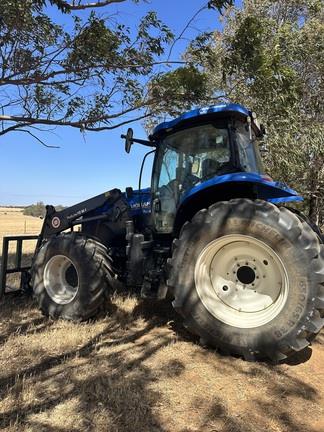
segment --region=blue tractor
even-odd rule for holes
[[[151,188],[134,190],[130,186],[124,193],[115,189],[59,212],[52,205],[48,207],[31,268],[17,268],[32,287],[34,296],[44,314],[53,318],[84,320],[94,316],[111,292],[115,279],[121,280],[127,289],[140,292],[142,297],[159,300],[169,297],[175,310],[183,317],[184,325],[207,345],[251,360],[267,358],[279,361],[306,347],[323,326],[324,298],[324,250],[321,232],[302,214],[286,205],[303,199],[295,191],[265,175],[259,152],[259,141],[264,133],[254,114],[238,104],[225,104],[190,111],[172,121],[159,124],[147,141],[134,138],[130,128],[125,136],[127,153],[135,142],[149,147],[154,159]],[[6,262],[3,262],[2,292],[5,288]],[[72,231],[75,225],[81,225],[80,231]],[[6,259],[7,248],[2,255]]]

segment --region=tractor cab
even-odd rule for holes
[[[156,231],[167,233],[172,231],[175,218],[179,205],[192,189],[201,189],[213,179],[232,173],[250,173],[263,174],[263,168],[257,142],[257,138],[263,135],[251,113],[239,105],[221,105],[199,110],[192,111],[171,122],[163,123],[156,128],[151,138],[156,142],[157,151],[154,164],[152,182],[153,214]]]
[[[132,128],[122,137],[126,139],[125,148],[128,153],[133,143],[138,143],[154,148],[148,154],[155,152],[151,186],[149,190],[139,190],[135,199],[139,216],[143,220],[144,213],[149,214],[150,226],[156,234],[168,234],[177,235],[184,222],[191,219],[201,208],[206,208],[215,202],[239,198],[259,199],[277,204],[278,203],[303,200],[296,192],[283,183],[273,181],[269,176],[265,175],[260,155],[260,140],[265,134],[264,126],[258,124],[255,114],[238,104],[222,104],[190,111],[171,121],[162,123],[156,127],[147,141],[133,138]],[[147,202],[147,194],[151,204],[150,208],[143,206],[143,201]],[[146,156],[142,163],[141,173],[142,173]]]

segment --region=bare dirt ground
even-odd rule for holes
[[[8,294],[1,305],[0,344],[0,431],[45,431],[66,432],[93,431],[124,432],[317,432],[324,431],[324,386],[323,382],[324,334],[319,335],[313,345],[284,364],[274,366],[266,363],[249,363],[237,358],[222,356],[215,351],[202,348],[181,326],[181,321],[167,302],[151,305],[121,293],[114,293],[112,301],[95,321],[79,324],[60,321],[54,322],[43,317],[31,299]]]

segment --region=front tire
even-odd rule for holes
[[[302,222],[290,211],[259,200],[238,199],[225,202],[220,202],[196,214],[192,221],[185,224],[179,239],[175,240],[168,285],[172,288],[175,299],[172,306],[184,317],[186,327],[201,338],[204,343],[236,355],[241,355],[250,360],[268,357],[277,362],[306,347],[323,326],[324,292],[324,250],[316,235],[307,224]]]
[[[32,275],[33,295],[44,315],[54,318],[61,318],[76,321],[81,321],[93,317],[99,310],[110,288],[109,280],[113,277],[111,262],[104,245],[93,239],[76,233],[58,235],[48,240],[40,249],[33,264]]]

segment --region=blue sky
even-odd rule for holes
[[[101,193],[114,187],[123,189],[127,186],[137,187],[140,164],[147,149],[139,145],[134,145],[129,156],[124,151],[124,143],[119,134],[126,132],[127,127],[105,132],[90,132],[85,135],[76,130],[60,127],[53,132],[39,136],[49,144],[59,145],[60,149],[47,149],[26,134],[15,132],[1,137],[0,144],[0,205],[27,205],[37,201],[43,201],[48,204],[57,204],[70,205]],[[156,10],[159,16],[173,31],[176,35],[180,33],[188,21],[206,1],[192,0],[152,0],[147,3],[135,4],[129,1],[107,7],[105,12],[118,13],[121,20],[127,24],[132,25],[149,10]],[[183,37],[190,39],[197,34],[196,29],[211,30],[219,27],[219,17],[217,11],[209,10],[200,14],[193,24],[195,28],[189,29]],[[187,41],[179,41],[174,49],[173,58],[179,57],[185,48]],[[145,132],[140,123],[132,124],[136,137],[145,138]],[[145,171],[143,186],[149,186],[151,166],[148,160]],[[59,17],[56,11],[51,9],[52,13]]]

